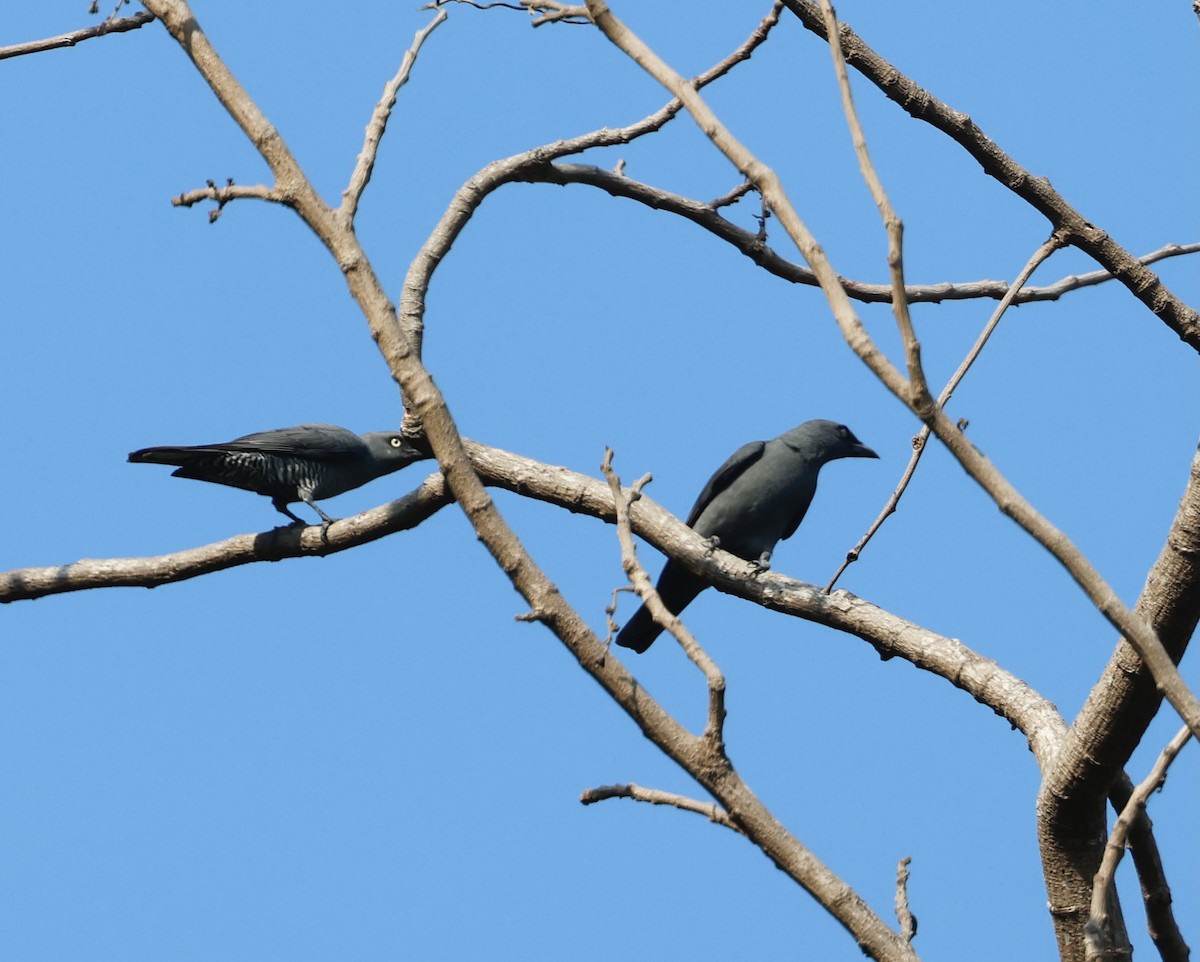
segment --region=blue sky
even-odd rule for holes
[[[525,607],[452,506],[416,530],[337,556],[243,568],[157,589],[108,589],[15,604],[0,611],[0,951],[12,959],[602,959],[623,951],[664,958],[859,959],[853,940],[745,841],[690,814],[618,801],[583,808],[579,792],[616,781],[698,793],[591,682],[543,627],[512,621]],[[128,451],[151,444],[204,442],[312,420],[372,431],[399,423],[400,399],[334,264],[294,215],[256,202],[234,203],[214,226],[169,199],[208,180],[260,183],[267,170],[164,30],[154,25],[66,50],[0,62],[0,275],[5,531],[0,568],[161,554],[275,526],[267,500],[124,462]],[[682,516],[710,473],[737,446],[817,416],[845,421],[882,459],[831,464],[802,530],[775,553],[777,571],[823,584],[895,486],[917,425],[846,348],[818,291],[786,285],[692,225],[587,188],[511,185],[488,199],[438,271],[428,298],[426,360],[465,436],[595,476],[606,444],[626,481],[653,471],[652,497]],[[1038,772],[1022,736],[957,689],[847,637],[708,591],[686,620],[729,677],[728,747],[737,769],[787,826],[887,918],[897,859],[911,855],[918,950],[926,958],[1048,957],[1054,950],[1033,829]],[[957,108],[1135,254],[1198,239],[1196,21],[1186,4],[1149,5],[1133,19],[1119,6],[846,3],[837,9],[881,54]],[[1119,285],[1012,310],[950,407],[974,440],[1045,515],[1072,537],[1127,602],[1135,600],[1182,492],[1199,428],[1195,356]],[[361,211],[357,232],[393,297],[411,258],[460,184],[490,161],[558,138],[641,119],[667,96],[593,29],[530,26],[519,13],[455,8],[429,41],[399,102]],[[841,583],[849,590],[996,659],[1073,717],[1108,658],[1115,636],[1062,571],[933,446],[900,510]],[[378,94],[429,12],[388,2],[342,10],[298,0],[283,4],[195,3],[196,16],[328,200],[338,200]],[[786,14],[772,41],[705,95],[738,136],[775,170],[842,275],[883,282],[886,244],[844,131],[826,48]],[[876,165],[905,224],[911,283],[1013,278],[1049,228],[954,145],[855,82]],[[596,630],[622,570],[612,527],[498,492],[504,516]],[[613,5],[682,74],[697,74],[745,39],[767,4]],[[652,138],[582,159],[686,195],[711,200],[739,180],[684,116]],[[1185,934],[1197,941],[1196,746],[1188,746],[1151,808]],[[930,381],[943,384],[992,310],[990,301],[916,307]],[[705,704],[702,682],[678,649],[662,641],[630,668],[682,721],[699,728]],[[85,3],[43,2],[0,14],[0,45],[87,26]],[[429,473],[423,464],[327,503],[341,517],[402,495]],[[1181,257],[1155,267],[1176,294],[1200,302],[1196,260]],[[1179,722],[1164,711],[1128,770],[1139,781]],[[1037,284],[1094,268],[1081,254],[1060,252],[1034,276]],[[863,321],[895,358],[897,342],[887,308],[862,306]],[[1145,956],[1135,878],[1122,868],[1125,915]],[[753,201],[729,215],[753,229]]]

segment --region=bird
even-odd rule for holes
[[[860,442],[848,427],[831,420],[809,420],[773,439],[747,443],[734,452],[708,480],[687,517],[686,524],[713,544],[766,570],[777,542],[792,537],[803,519],[815,494],[819,472],[824,463],[841,458],[879,458],[877,453]],[[709,583],[689,570],[680,562],[668,559],[657,584],[657,591],[667,609],[677,616]],[[617,635],[616,644],[643,654],[662,631],[644,604]]]
[[[430,456],[394,431],[377,431],[360,435],[337,425],[314,423],[250,434],[228,442],[190,446],[155,446],[130,452],[128,462],[178,465],[172,476],[200,480],[248,490],[271,498],[275,508],[298,525],[306,523],[286,506],[302,500],[316,511],[326,527],[335,521],[314,502],[343,493]]]

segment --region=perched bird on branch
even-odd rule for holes
[[[819,471],[829,461],[848,457],[878,458],[875,452],[861,443],[847,427],[828,420],[810,420],[770,441],[750,442],[737,450],[708,481],[686,519],[687,525],[722,549],[767,569],[776,543],[792,536],[805,516],[816,490]],[[668,560],[657,584],[657,591],[669,611],[678,615],[709,583],[675,560]],[[618,634],[615,643],[640,653],[646,651],[662,630],[643,605]]]
[[[431,455],[409,444],[398,432],[380,431],[359,435],[339,426],[323,424],[309,424],[251,434],[225,443],[190,446],[165,446],[145,448],[128,454],[129,462],[178,465],[172,476],[201,480],[252,491],[271,498],[275,508],[298,524],[306,524],[286,506],[301,500],[314,509],[327,526],[334,521],[316,504],[317,500],[336,496]]]

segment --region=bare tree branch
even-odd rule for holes
[[[975,449],[935,405],[924,406],[920,396],[875,345],[854,312],[822,249],[794,210],[776,175],[743,147],[721,123],[702,98],[622,24],[601,0],[588,0],[592,16],[606,36],[683,101],[696,123],[748,179],[752,180],[815,272],[847,342],[896,397],[905,401],[950,450],[969,475],[986,490],[1004,513],[1010,516],[1062,563],[1101,613],[1130,641],[1164,693],[1193,732],[1200,731],[1200,702],[1183,681],[1153,627],[1123,605],[1117,595],[1069,539],[1038,514],[980,452]],[[1057,909],[1053,914],[1064,952],[1070,950],[1073,921]],[[1053,904],[1059,892],[1047,876]],[[1073,877],[1069,866],[1066,872],[1068,889]],[[1123,927],[1114,931],[1123,942]],[[1117,914],[1109,913],[1116,926]]]
[[[736,203],[748,193],[753,191],[753,186],[750,182],[745,181],[725,194],[709,202],[707,207],[715,211],[723,207],[732,205]]]
[[[578,24],[585,24],[589,22],[588,11],[584,7],[564,4],[548,0],[548,2],[531,2],[531,0],[522,0],[522,5],[528,9],[531,14],[535,14],[531,24],[536,27],[548,23],[563,21]]]
[[[345,190],[339,214],[349,223],[353,223],[362,194],[371,178],[379,147],[400,89],[408,80],[421,48],[428,37],[449,15],[439,8],[433,20],[415,34],[412,44],[405,53],[397,74],[388,82],[367,126],[364,144]]]
[[[236,199],[251,199],[286,204],[287,200],[282,193],[264,185],[243,186],[234,184],[231,177],[224,186],[218,187],[213,180],[208,180],[206,188],[198,189],[183,193],[172,199],[172,205],[178,207],[190,207],[208,200],[214,201],[218,206],[209,211],[209,223],[215,223],[228,203]]]
[[[785,258],[765,243],[757,233],[743,228],[722,217],[717,211],[735,193],[744,194],[745,190],[739,188],[726,197],[707,203],[673,193],[593,165],[561,163],[530,165],[511,177],[511,181],[562,185],[581,184],[598,188],[613,196],[633,200],[646,206],[681,216],[725,241],[770,273],[794,284],[820,286],[816,276],[810,269]],[[979,280],[905,286],[905,295],[910,303],[989,299],[1000,300],[1010,293],[1010,283],[999,280]],[[1024,287],[1011,301],[1016,305],[1044,301],[1055,301],[1076,290],[1105,283],[1114,279],[1110,272],[1099,270],[1080,275],[1069,275],[1049,285]],[[839,281],[851,299],[869,303],[889,303],[893,296],[892,285],[863,282],[838,276]],[[1139,258],[1139,263],[1150,264],[1167,258],[1200,252],[1200,242],[1184,245],[1168,244]]]
[[[1084,929],[1088,941],[1087,959],[1100,959],[1104,948],[1102,934],[1109,925],[1106,906],[1114,874],[1123,854],[1129,830],[1151,794],[1163,785],[1171,763],[1192,735],[1185,725],[1164,748],[1147,778],[1137,786],[1118,817],[1106,844],[1102,863],[1094,878],[1089,920]]]
[[[355,234],[319,197],[281,138],[215,52],[184,0],[144,0],[196,65],[222,103],[271,167],[278,185],[307,226],[315,232],[338,263],[391,372],[424,430],[449,488],[478,536],[530,607],[532,614],[558,637],[582,666],[661,750],[686,770],[718,801],[765,855],[806,889],[878,960],[914,960],[913,952],[856,894],[778,821],[706,739],[692,735],[664,710],[597,638],[534,561],[497,510],[475,470],[440,391],[421,362],[416,343],[401,324]],[[412,299],[423,300],[434,265],[447,252],[451,238],[445,237],[443,246],[428,246],[410,272],[405,292],[405,315],[420,321],[422,312]]]
[[[584,791],[579,798],[582,805],[589,805],[613,798],[627,798],[640,802],[656,805],[665,805],[702,815],[712,821],[744,836],[742,829],[714,802],[707,803],[681,795],[644,787],[631,783],[595,787]]]
[[[1054,763],[1066,732],[1066,724],[1052,704],[1015,676],[955,639],[944,637],[841,590],[828,595],[821,589],[770,571],[751,577],[754,565],[721,550],[714,550],[691,529],[644,494],[629,508],[631,530],[660,550],[725,591],[780,612],[821,624],[866,641],[885,659],[897,657],[945,679],[991,709],[1024,735],[1043,770]],[[157,586],[246,563],[329,554],[415,526],[452,501],[440,475],[434,474],[404,498],[330,525],[324,540],[319,526],[278,528],[156,558],[85,560],[71,565],[20,569],[0,574],[0,604],[71,591],[130,585]],[[616,518],[610,486],[594,478],[470,441],[463,442],[474,466],[485,483],[614,524]]]
[[[613,450],[607,448],[601,468],[607,481],[614,504],[617,535],[620,546],[623,568],[633,587],[656,621],[678,641],[688,657],[706,677],[709,701],[704,737],[712,742],[715,750],[723,752],[726,684],[724,674],[678,617],[663,603],[648,574],[638,560],[629,520],[629,508],[631,503],[641,497],[642,486],[651,479],[648,474],[634,484],[627,494],[621,487],[620,479],[612,469]]]
[[[323,204],[281,138],[223,65],[182,0],[147,0],[272,168],[276,186],[210,188],[179,196],[176,203],[185,207],[204,199],[216,201],[215,219],[229,200],[250,197],[290,205],[321,238],[341,269],[416,420],[424,423],[443,471],[404,499],[322,530],[315,528],[277,529],[155,559],[89,560],[58,568],[30,569],[0,577],[0,602],[89,587],[162,584],[236,564],[337,551],[415,524],[456,498],[481,539],[530,605],[530,620],[542,620],[655,743],[719,800],[710,804],[634,786],[609,786],[592,792],[629,789],[651,800],[702,813],[749,837],[781,868],[805,887],[877,958],[910,958],[915,924],[907,905],[907,859],[900,864],[896,895],[901,941],[857,896],[778,823],[740,779],[718,743],[725,682],[713,664],[709,672],[710,713],[705,736],[697,740],[658,705],[593,634],[521,546],[482,486],[499,483],[525,493],[563,481],[553,468],[532,462],[507,469],[501,481],[488,474],[495,453],[464,441],[419,356],[425,294],[437,263],[446,255],[453,235],[436,232],[413,265],[404,292],[404,317],[418,322],[410,337],[350,229],[400,85],[412,65],[408,56],[377,106],[339,210]],[[588,494],[562,506],[617,520],[619,536],[634,555],[630,529],[667,543],[678,538],[682,560],[724,587],[774,608],[824,623],[868,640],[886,658],[897,654],[952,681],[1022,728],[1043,770],[1057,769],[1067,732],[1058,712],[1037,693],[952,639],[941,638],[842,592],[831,597],[784,577],[748,580],[744,562],[697,547],[695,535],[648,500],[635,506],[612,474],[609,496]],[[892,285],[879,287],[880,299],[894,302],[907,356],[907,381],[881,355],[852,314],[833,306],[849,342],[890,386],[934,429],[972,474],[994,472],[980,481],[1006,510],[1007,484],[982,457],[957,448],[940,408],[934,410],[924,382],[918,344],[908,313],[901,252],[902,227],[880,186],[876,195],[888,229]],[[501,184],[575,166],[552,164],[562,142],[527,152],[508,170],[487,168],[490,179],[463,186],[476,194],[462,224],[487,194]],[[721,225],[717,209],[765,182],[764,204],[784,195],[773,173],[747,154],[757,177],[702,209],[695,222]],[[760,255],[807,275],[808,281],[854,295],[853,283],[835,276],[827,263],[808,272],[765,250],[765,238],[750,234]],[[530,2],[543,13],[536,23],[590,16],[584,7]],[[807,233],[793,211],[787,211],[790,234],[808,258]],[[984,336],[1007,306],[1033,297],[1014,286]],[[414,40],[411,58],[445,15],[441,12]],[[758,43],[779,17],[779,2],[760,28]],[[841,37],[826,3],[826,34]],[[860,129],[855,132],[865,169],[870,167]],[[594,137],[599,143],[615,133],[605,129],[575,141]],[[663,109],[672,118],[683,102],[678,99]],[[516,480],[519,471],[533,472],[537,481]],[[849,105],[844,64],[838,70]],[[1110,620],[1128,616],[1124,608],[1115,608]],[[1140,631],[1146,624],[1135,617],[1128,623]],[[604,486],[585,478],[587,491]],[[649,581],[634,559],[629,566]],[[842,44],[830,44],[837,60]],[[1090,588],[1108,591],[1103,580]],[[1059,535],[1047,525],[1042,536]],[[599,0],[591,8],[607,12]]]
[[[1003,315],[1028,278],[1053,251],[1059,249],[1063,243],[1057,235],[1052,235],[1030,258],[992,315],[974,344],[939,396],[937,402],[939,408],[944,409],[964,377],[980,354]],[[913,452],[899,482],[878,516],[859,541],[847,554],[846,558],[824,589],[830,591],[847,568],[859,558],[862,551],[889,516],[894,513],[914,474],[925,448],[930,432],[930,426],[926,423],[912,440]]]
[[[1034,176],[1008,155],[965,114],[955,110],[925,90],[874,51],[844,22],[838,31],[846,61],[880,89],[889,98],[916,119],[927,122],[950,137],[982,165],[983,170],[1047,217],[1055,231],[1061,231],[1071,245],[1080,248],[1109,271],[1161,320],[1194,349],[1200,350],[1200,315],[1165,286],[1160,279],[1096,225],[1066,202],[1045,177]],[[824,16],[818,3],[813,0],[785,0],[787,6],[809,30],[828,40]]]
[[[481,10],[487,10],[497,8],[512,10],[518,12],[529,13],[522,5],[514,3],[498,2],[480,2],[480,0],[434,0],[421,9],[439,9],[450,3],[455,3]]]
[[[922,407],[931,401],[922,366],[920,345],[913,327],[906,296],[903,263],[903,222],[894,209],[871,160],[864,132],[855,107],[842,51],[837,43],[829,43],[845,116],[851,135],[860,170],[881,215],[888,242],[887,261],[892,279],[892,307],[905,349],[908,379],[915,407]],[[836,18],[829,0],[821,0],[821,7],[829,33],[836,33]]]
[[[279,561],[288,558],[327,556],[416,526],[451,501],[439,474],[429,477],[418,489],[395,501],[332,524],[322,532],[323,525],[282,527],[255,534],[243,534],[203,546],[156,557],[96,559],[85,559],[66,565],[18,569],[0,574],[0,604],[35,599],[55,594],[108,587],[139,587],[152,588],[251,563]]]
[[[116,19],[110,18],[94,26],[49,38],[0,47],[0,60],[57,49],[72,47],[81,42],[110,34],[127,32],[138,29],[154,20],[154,14],[143,11],[126,18]]]
[[[465,182],[458,190],[423,246],[411,262],[404,284],[399,313],[400,328],[419,357],[422,349],[425,294],[440,261],[488,195],[508,183],[530,179],[531,172],[552,169],[554,160],[589,149],[624,144],[659,130],[674,118],[683,107],[679,99],[673,99],[658,110],[637,122],[621,128],[602,128],[574,137],[560,140],[490,163]],[[782,0],[777,0],[770,11],[740,46],[693,81],[698,89],[722,77],[738,64],[746,61],[765,40],[778,20]],[[406,421],[405,430],[418,431],[419,426],[410,417]]]
[[[854,311],[827,257],[792,205],[777,175],[734,137],[693,87],[656,55],[612,13],[604,0],[587,0],[592,19],[608,38],[681,100],[702,131],[758,189],[818,277],[838,323],[849,345],[895,396],[909,405],[943,442],[967,472],[995,501],[996,505],[1060,561],[1103,616],[1134,645],[1173,706],[1194,732],[1200,732],[1200,699],[1188,688],[1151,627],[1122,604],[1115,592],[1071,541],[1037,512],[930,399],[926,400],[900,373],[874,343]]]
[[[1121,640],[1066,737],[1054,766],[1046,774],[1038,798],[1037,816],[1043,863],[1054,867],[1046,874],[1053,916],[1079,931],[1086,922],[1094,874],[1103,854],[1106,798],[1119,794],[1122,770],[1161,706],[1162,695],[1153,676],[1131,644]],[[1191,462],[1187,484],[1159,555],[1149,573],[1134,610],[1155,629],[1174,662],[1182,659],[1200,619],[1200,451],[1198,447]],[[1171,912],[1169,894],[1159,861],[1152,856],[1150,832],[1134,829],[1140,848],[1133,857],[1145,890],[1146,914],[1152,919],[1151,932],[1165,959],[1177,959],[1187,950]]]
[[[1140,885],[1148,932],[1163,962],[1189,962],[1190,952],[1173,912],[1171,892],[1149,815],[1143,806],[1130,825],[1127,841]],[[1122,811],[1133,793],[1134,785],[1123,771],[1109,791],[1109,802],[1116,813]]]

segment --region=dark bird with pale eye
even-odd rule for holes
[[[251,434],[229,442],[194,446],[166,446],[145,448],[128,454],[129,462],[178,465],[172,476],[201,480],[248,490],[271,498],[275,508],[298,524],[306,524],[286,506],[301,500],[314,509],[327,526],[334,521],[314,502],[344,493],[429,456],[394,431],[371,432],[361,436],[336,425],[306,424]]]
[[[722,549],[767,569],[776,544],[794,535],[815,494],[819,472],[824,463],[841,458],[878,458],[875,452],[861,443],[847,427],[828,420],[811,420],[771,440],[748,443],[737,450],[708,481],[686,519],[687,525]],[[709,583],[677,561],[668,560],[656,588],[666,607],[677,616]],[[640,653],[646,651],[662,630],[643,605],[616,637],[616,643]]]

